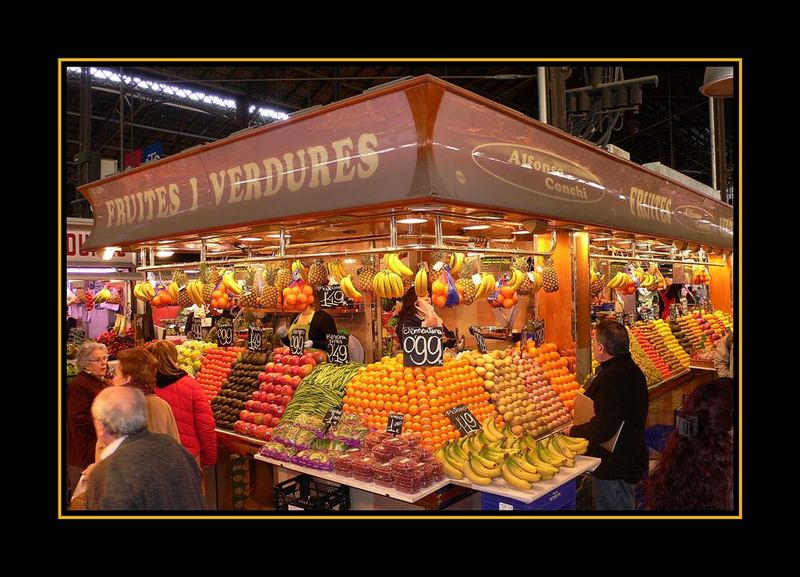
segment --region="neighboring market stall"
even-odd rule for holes
[[[437,78],[423,76],[391,85],[121,173],[80,188],[93,207],[96,222],[85,247],[148,251],[164,246],[200,251],[201,263],[141,266],[148,279],[134,290],[140,304],[195,306],[219,319],[213,328],[225,354],[200,352],[200,378],[215,409],[222,443],[235,455],[261,453],[250,465],[263,503],[273,504],[266,486],[280,480],[281,469],[262,469],[264,463],[282,463],[281,467],[345,472],[335,479],[349,486],[350,465],[327,455],[332,441],[318,426],[338,404],[365,431],[382,431],[393,424],[389,413],[404,415],[398,431],[407,437],[419,473],[408,473],[383,458],[402,458],[378,438],[367,455],[372,493],[398,497],[377,487],[381,478],[415,497],[445,489],[431,462],[461,470],[474,459],[481,470],[470,485],[499,487],[499,471],[476,455],[506,443],[523,452],[558,450],[557,431],[568,423],[572,397],[591,372],[589,340],[592,313],[609,312],[631,325],[644,357],[652,347],[664,363],[650,359],[662,382],[689,374],[688,352],[707,344],[693,341],[692,326],[679,318],[711,310],[732,314],[732,207]],[[300,350],[285,351],[270,333],[312,294],[304,289],[327,286],[336,324],[364,346],[366,368],[345,364],[353,372],[335,380],[312,378],[329,364]],[[458,357],[436,358],[443,368],[418,366],[409,373],[397,351],[389,312],[408,287],[425,287],[430,276],[434,309],[456,337]],[[692,311],[673,308],[673,325],[649,322],[645,306],[624,297],[668,288],[662,265],[675,277],[688,265],[699,286],[713,278],[703,302]],[[445,414],[463,403],[480,423],[471,435]],[[218,484],[241,483],[246,474],[233,469],[217,476]],[[306,422],[287,422],[301,396]],[[531,476],[524,462],[515,463],[511,482]],[[274,371],[284,356],[304,373]],[[244,341],[233,342],[220,327],[229,322]],[[556,471],[578,455],[567,447]],[[596,465],[579,456],[572,464],[591,471]],[[613,306],[592,311],[592,296]],[[234,494],[242,506],[246,489],[230,485]],[[567,482],[575,478],[562,470],[550,477]],[[207,336],[210,322],[202,329],[198,318],[196,336]],[[355,440],[365,449],[365,434]]]

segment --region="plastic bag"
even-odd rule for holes
[[[460,299],[454,278],[451,274],[451,269],[450,265],[445,265],[443,268],[444,272],[444,276],[447,286],[447,298],[445,303],[447,307],[453,307],[459,304]]]

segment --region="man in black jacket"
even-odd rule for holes
[[[594,510],[633,510],[635,506],[635,486],[648,469],[648,458],[644,435],[649,403],[646,379],[642,371],[633,361],[629,351],[629,336],[624,326],[612,320],[604,320],[597,324],[592,332],[592,353],[601,365],[585,394],[594,401],[595,416],[584,424],[573,426],[569,432],[572,436],[586,438],[590,441],[588,455],[601,458],[602,462],[592,474],[592,497]],[[612,438],[623,423],[621,433],[612,453],[599,445]]]

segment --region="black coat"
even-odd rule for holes
[[[648,469],[648,454],[644,439],[644,430],[646,425],[649,402],[645,376],[628,353],[603,362],[585,394],[594,401],[595,415],[589,422],[571,427],[570,436],[588,438],[590,445],[586,455],[602,458],[602,462],[592,474],[597,478],[609,480],[622,479],[631,483],[637,483]],[[624,424],[613,454],[598,445],[613,437],[623,420]]]

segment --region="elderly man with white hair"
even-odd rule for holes
[[[92,414],[98,438],[105,447],[89,478],[86,496],[86,510],[164,511],[195,510],[204,509],[200,470],[193,456],[171,437],[165,434],[149,432],[147,428],[148,418],[146,398],[141,391],[132,387],[108,387],[97,395],[92,406]]]

